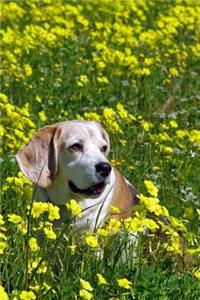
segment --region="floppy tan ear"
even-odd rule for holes
[[[46,126],[42,129],[34,136],[32,138],[28,144],[17,152],[16,159],[18,163],[21,170],[27,178],[28,178],[34,183],[40,186],[45,188],[49,186],[55,178],[58,168],[58,155],[59,149],[57,141],[62,130],[55,125],[49,125],[51,126]]]

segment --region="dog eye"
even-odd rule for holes
[[[83,149],[83,145],[79,143],[75,143],[69,147],[67,148],[70,150],[78,151],[82,151]]]
[[[102,146],[100,150],[102,150],[100,151],[105,153],[107,151],[108,147],[105,145],[103,146]]]

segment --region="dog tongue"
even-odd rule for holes
[[[94,186],[89,189],[91,192],[96,194],[101,193],[103,187],[103,183],[100,183]]]
[[[94,188],[93,190],[92,188],[92,193],[95,194],[101,193],[101,190],[103,189],[98,188]]]
[[[69,185],[71,188],[73,192],[78,193],[82,193],[88,195],[92,195],[90,194],[96,195],[101,194],[103,187],[104,189],[105,183],[102,183],[104,182],[95,185],[89,188],[84,190],[82,188],[82,190],[76,187],[74,183],[71,181],[69,181]]]

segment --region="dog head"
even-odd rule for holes
[[[46,126],[35,135],[26,146],[18,151],[16,158],[23,173],[35,184],[41,187],[46,188],[52,185],[54,181],[58,176],[63,183],[68,185],[70,190],[74,193],[95,197],[100,195],[103,191],[105,187],[109,182],[112,167],[106,158],[109,152],[110,144],[108,135],[98,122],[90,121],[85,121],[73,120],[75,121],[62,122],[52,125]]]

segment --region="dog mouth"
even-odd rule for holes
[[[69,181],[69,186],[74,193],[76,193],[83,194],[89,196],[99,196],[103,191],[105,187],[106,183],[104,182],[99,183],[94,185],[89,188],[85,189],[80,189],[71,181]]]

